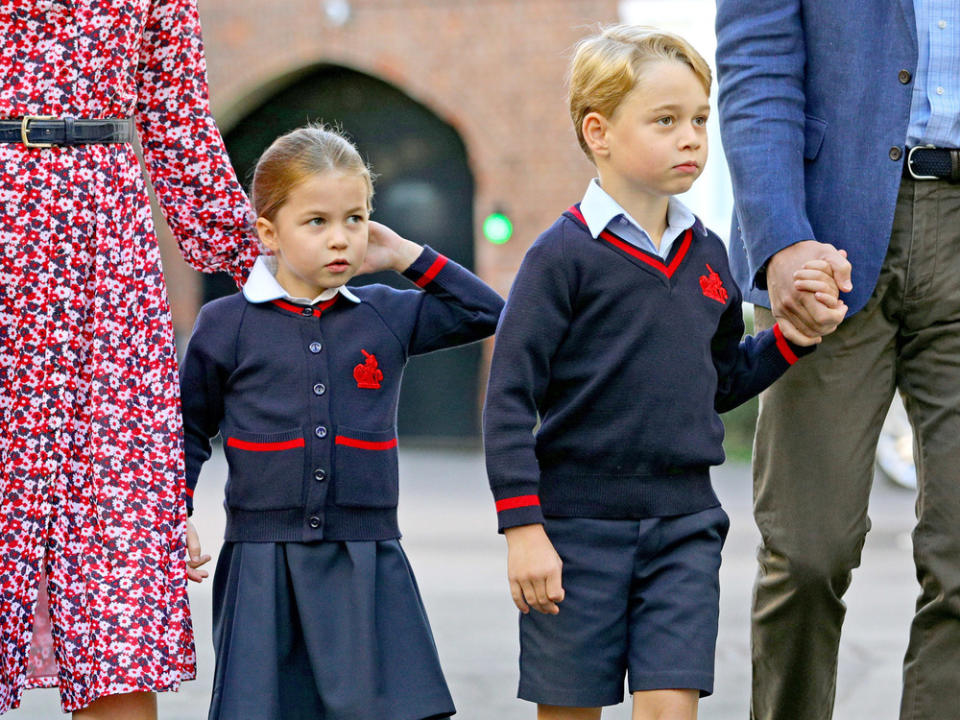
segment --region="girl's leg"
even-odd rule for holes
[[[696,720],[699,697],[699,691],[694,689],[672,689],[670,690],[640,691],[633,693],[633,705],[632,720]]]
[[[152,692],[134,692],[125,694],[106,696],[98,699],[86,707],[73,713],[73,720],[157,720],[157,703],[156,694]]]
[[[600,720],[602,708],[598,707],[590,708],[577,707],[557,706],[538,704],[538,712],[537,716],[538,720]]]

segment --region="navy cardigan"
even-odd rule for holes
[[[398,478],[396,417],[401,377],[407,357],[482,339],[493,333],[503,302],[499,295],[468,271],[427,247],[404,274],[424,290],[396,290],[380,284],[353,288],[358,304],[339,293],[333,300],[306,307],[279,300],[255,305],[238,293],[203,306],[181,368],[188,506],[203,462],[211,455],[210,437],[221,434],[229,467],[225,498],[227,541],[377,540],[400,537],[397,521]]]
[[[544,515],[589,517],[638,518],[695,512],[719,504],[709,480],[709,467],[723,462],[723,428],[719,415],[764,390],[800,356],[813,350],[789,344],[777,328],[741,340],[744,330],[740,292],[731,275],[722,241],[698,223],[675,243],[667,260],[639,249],[606,231],[593,239],[575,205],[538,239],[526,254],[512,288],[498,328],[484,413],[484,439],[488,475],[497,506],[500,529],[543,521]]]

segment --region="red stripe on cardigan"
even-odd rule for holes
[[[272,442],[257,442],[243,441],[230,436],[227,440],[227,445],[239,449],[251,451],[279,451],[291,449],[299,447],[305,447],[305,442],[303,438],[296,438],[288,441]]]
[[[788,363],[792,365],[799,360],[797,356],[789,346],[780,328],[778,323],[773,326],[773,330],[776,340],[776,345],[781,354]]]
[[[622,240],[612,233],[606,230],[602,230],[599,237],[623,251],[660,271],[669,278],[675,273],[689,249],[692,239],[692,229],[687,229],[684,234],[682,242],[669,266],[665,265],[662,261],[654,257],[648,253]],[[587,226],[585,219],[578,207],[572,206],[569,210],[583,225]]]
[[[313,316],[318,316],[336,302],[339,296],[339,293],[331,299],[323,302],[316,306],[299,305],[279,299],[270,301],[275,305],[287,311],[295,313],[302,316],[304,308],[310,309]]]
[[[439,255],[429,268],[419,279],[415,281],[416,285],[422,288],[431,282],[437,275],[443,267],[447,264],[448,260],[445,256]]]
[[[335,444],[366,450],[386,450],[397,446],[398,440],[395,438],[385,441],[366,441],[339,435],[335,436]]]
[[[540,505],[540,501],[538,495],[523,495],[504,499],[496,502],[496,512],[512,509]]]

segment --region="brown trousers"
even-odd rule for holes
[[[875,291],[865,308],[845,321],[811,356],[804,358],[762,396],[754,454],[755,517],[762,537],[752,619],[753,685],[751,715],[755,720],[829,720],[833,711],[839,639],[846,606],[841,599],[851,580],[870,524],[867,508],[879,432],[894,391],[900,389],[914,430],[918,476],[917,523],[913,532],[914,559],[921,588],[905,660],[901,720],[960,720],[960,186],[940,181],[904,181],[901,187],[889,249]],[[769,310],[757,307],[757,328],[769,327],[773,321]]]

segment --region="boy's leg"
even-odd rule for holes
[[[592,708],[583,708],[575,707],[542,705],[538,705],[537,720],[599,720],[601,717],[602,708],[598,707]]]
[[[699,691],[690,689],[642,691],[633,693],[633,705],[632,720],[696,720],[699,700]]]
[[[874,473],[876,442],[894,390],[895,323],[882,299],[898,285],[884,268],[876,293],[866,307],[825,338],[815,353],[802,359],[762,395],[754,451],[754,510],[762,541],[758,554],[759,570],[754,592],[752,635],[753,684],[751,716],[755,720],[830,720],[833,710],[840,631],[846,608],[842,598],[860,561],[861,550],[870,525],[867,508]],[[768,328],[773,321],[769,310],[756,307],[756,328]]]

